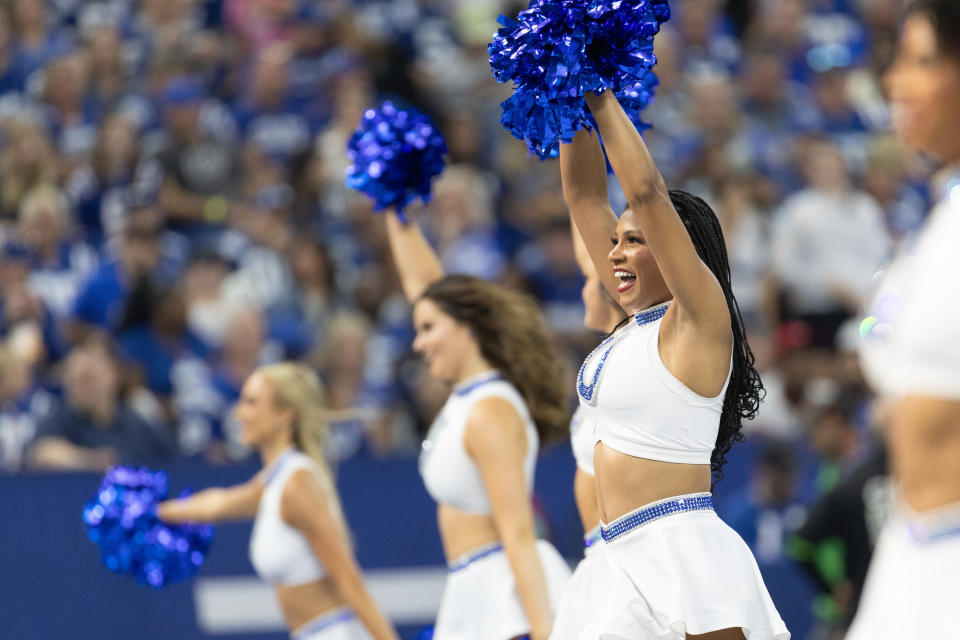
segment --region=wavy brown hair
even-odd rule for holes
[[[543,444],[566,436],[569,419],[565,391],[564,367],[558,356],[542,314],[533,298],[472,276],[455,274],[446,276],[430,285],[420,299],[429,299],[457,322],[470,328],[484,359],[501,372],[517,389],[524,398]]]

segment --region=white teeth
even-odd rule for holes
[[[614,276],[621,279],[633,278],[637,277],[634,274],[627,271],[618,269],[614,271]]]

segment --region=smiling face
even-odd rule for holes
[[[618,301],[621,307],[630,314],[670,299],[672,295],[663,279],[662,275],[633,212],[628,209],[620,218],[617,226],[616,235],[612,240],[613,246],[607,257],[618,280]]]
[[[960,161],[960,128],[956,124],[956,115],[960,110],[960,58],[943,51],[929,17],[916,12],[908,18],[902,31],[896,61],[887,78],[890,91],[893,127],[898,137],[909,146],[937,155],[945,164]]]
[[[243,387],[237,404],[234,410],[236,418],[241,427],[241,439],[245,445],[254,448],[262,448],[270,445],[280,438],[292,439],[292,411],[276,406],[274,391],[270,383],[262,374],[255,372],[248,378]]]
[[[416,335],[413,345],[414,351],[421,355],[428,366],[431,375],[441,379],[453,382],[459,381],[461,369],[468,353],[475,352],[479,349],[467,326],[459,323],[441,309],[434,301],[424,298],[417,303],[413,310],[413,316]]]

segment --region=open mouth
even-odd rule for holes
[[[619,268],[614,270],[614,275],[620,282],[617,288],[618,293],[622,293],[630,289],[636,283],[636,274],[635,274]]]

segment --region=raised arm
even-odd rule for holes
[[[299,470],[293,474],[285,487],[281,501],[281,516],[286,523],[300,531],[308,541],[315,555],[333,580],[349,606],[365,626],[375,640],[398,640],[398,635],[389,621],[376,605],[366,588],[361,572],[348,543],[347,531],[327,493],[334,490],[331,486],[325,490],[315,476],[306,470]]]
[[[671,201],[667,187],[643,140],[611,91],[607,91],[599,96],[591,93],[586,96],[587,103],[598,124],[609,160],[619,180],[630,207],[656,260],[665,281],[685,317],[692,320],[699,330],[713,330],[728,336],[730,329],[729,313],[723,292],[714,275],[699,257],[686,229]]]
[[[521,418],[509,402],[501,398],[492,397],[479,401],[470,412],[464,438],[466,449],[476,462],[490,498],[494,519],[513,573],[522,607],[530,624],[531,639],[544,640],[549,636],[552,624],[552,616],[545,574],[537,552],[534,520],[524,474],[524,453],[529,445]]]
[[[412,220],[404,225],[392,210],[385,214],[390,247],[406,298],[411,303],[418,299],[427,287],[444,276],[443,268],[438,256],[429,244],[417,225]]]
[[[597,134],[583,131],[576,134],[572,143],[560,145],[560,159],[563,194],[575,228],[574,238],[576,244],[578,236],[604,285],[611,294],[615,296],[618,283],[607,260],[612,238],[616,233],[617,218],[610,206],[607,191],[606,161]],[[583,262],[580,269],[584,270]]]
[[[259,475],[242,484],[227,488],[213,488],[201,491],[188,497],[168,500],[158,504],[158,515],[161,520],[171,524],[187,522],[204,522],[213,523],[234,520],[247,520],[255,518],[264,486]]]

